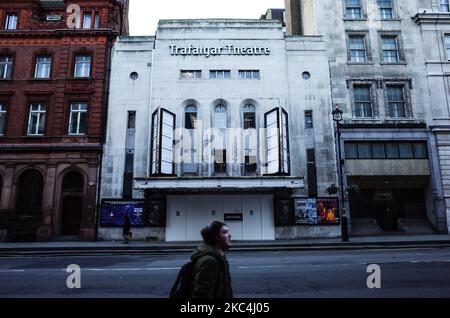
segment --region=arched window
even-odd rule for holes
[[[19,215],[40,215],[42,211],[42,205],[43,183],[43,178],[40,172],[36,170],[28,170],[23,172],[19,178],[17,190],[16,213]]]
[[[187,105],[185,109],[185,128],[188,129],[194,129],[195,127],[195,123],[197,119],[197,106],[193,105]]]
[[[227,109],[226,105],[222,104],[217,104],[214,109],[214,128],[225,129],[227,128]]]
[[[257,171],[257,143],[256,120],[256,109],[255,105],[249,103],[243,106],[243,112],[244,138],[244,156],[245,160],[244,165],[244,175],[248,176],[252,176],[256,175]]]
[[[226,137],[227,133],[226,130],[228,126],[227,115],[227,106],[223,103],[219,103],[214,106],[214,124],[212,127],[216,129],[214,139],[215,137],[214,152],[214,171],[216,175],[218,174],[222,175],[227,173],[227,141]]]

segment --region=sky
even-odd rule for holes
[[[163,19],[184,19],[207,18],[239,18],[258,19],[270,8],[284,8],[284,0],[130,0],[130,10],[129,14],[130,28],[130,35],[134,36],[145,35],[154,35],[157,27],[158,20]]]

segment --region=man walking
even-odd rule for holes
[[[224,253],[231,247],[231,236],[228,228],[225,223],[219,221],[215,221],[210,224],[201,230],[201,234],[204,242],[192,253],[191,259],[194,263],[193,274],[193,279],[191,295],[192,298],[232,298],[233,294],[231,284],[231,279],[229,269],[229,264]]]

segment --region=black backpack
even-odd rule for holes
[[[193,271],[194,267],[196,261],[202,257],[198,257],[195,261],[190,261],[184,264],[181,268],[177,276],[176,280],[171,289],[169,296],[169,298],[190,298],[191,296],[192,287],[194,279],[194,275]],[[215,257],[221,264],[222,262],[213,254],[207,254]]]
[[[182,266],[178,274],[175,282],[169,294],[169,298],[189,298],[191,292],[193,280],[193,271],[195,262],[189,261]]]

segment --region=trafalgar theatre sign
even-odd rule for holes
[[[204,46],[194,47],[193,45],[185,46],[170,45],[170,54],[173,56],[179,56],[177,55],[186,56],[205,56],[207,59],[211,56],[229,55],[242,56],[249,55],[247,56],[270,55],[271,51],[269,47],[250,46],[244,47],[237,46],[233,45],[227,45],[223,47],[212,47]]]

